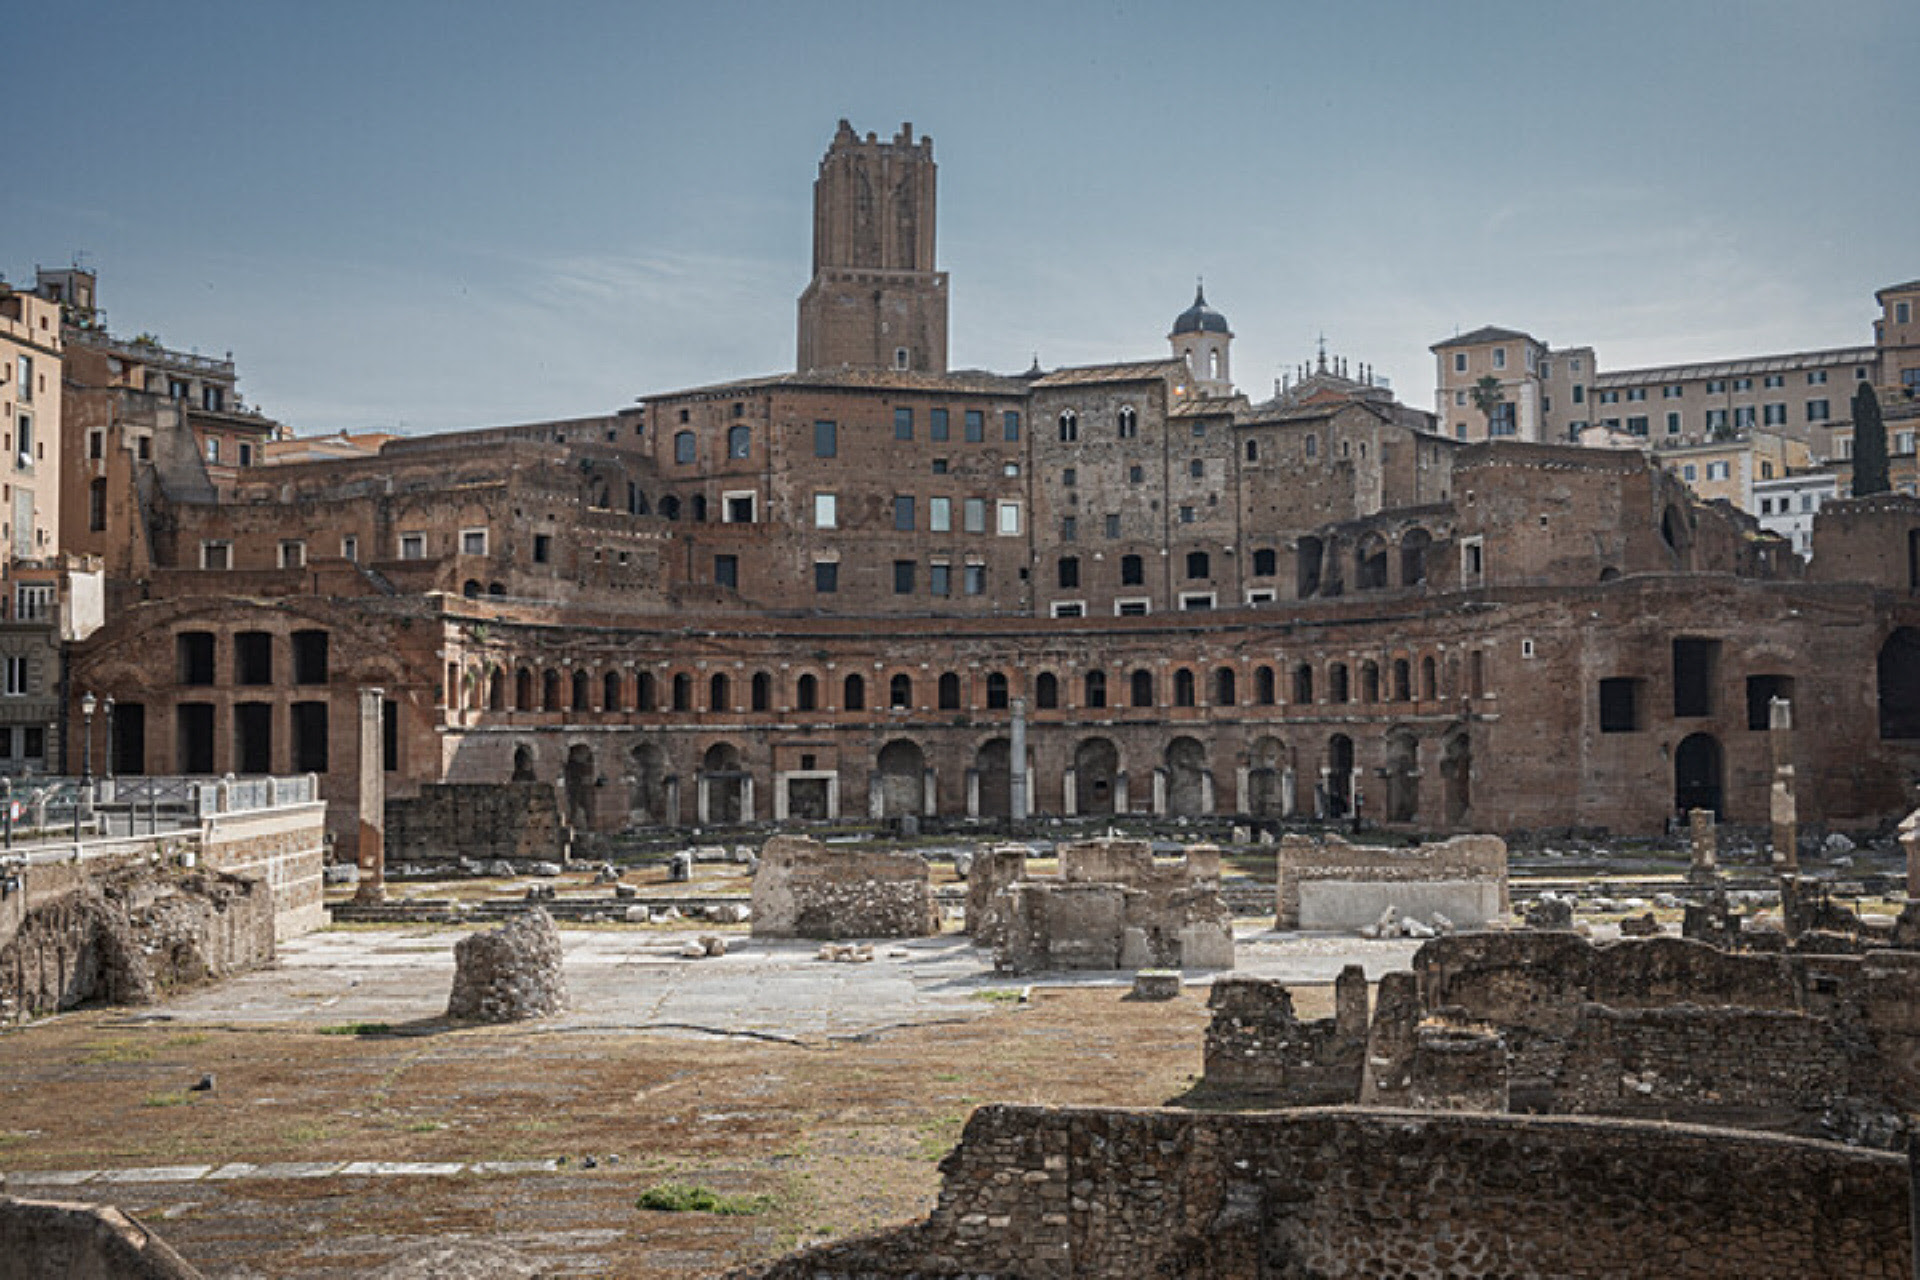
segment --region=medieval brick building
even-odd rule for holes
[[[1756,825],[1767,820],[1769,700],[1792,701],[1802,819],[1861,825],[1905,810],[1920,760],[1920,501],[1893,495],[1834,504],[1821,516],[1812,567],[1739,511],[1702,501],[1640,454],[1501,441],[1461,444],[1363,378],[1322,365],[1263,405],[1232,390],[1227,321],[1200,298],[1173,322],[1168,358],[1007,376],[946,368],[946,276],[934,269],[932,144],[906,130],[886,144],[841,126],[816,183],[815,274],[801,301],[797,371],[654,396],[614,416],[389,441],[373,455],[256,466],[209,490],[135,464],[142,554],[112,564],[126,606],[73,656],[76,686],[114,694],[119,772],[318,772],[342,832],[352,831],[358,690],[384,690],[389,794],[436,782],[555,781],[575,824],[599,830],[779,819],[1152,814],[1365,817],[1415,831],[1585,826],[1644,832],[1695,805]]]

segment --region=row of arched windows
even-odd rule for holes
[[[682,671],[663,679],[650,672],[605,671],[598,680],[586,669],[541,671],[470,668],[463,677],[457,664],[449,664],[450,704],[469,710],[620,713],[772,711],[774,700],[773,676],[758,671],[746,679],[744,708],[735,704],[735,676],[715,671],[697,685],[694,675]],[[1433,655],[1418,659],[1363,660],[1354,666],[1342,660],[1325,663],[1324,701],[1331,703],[1427,702],[1439,697],[1439,667]],[[1205,706],[1241,706],[1241,671],[1233,665],[1219,665],[1204,675]],[[1203,674],[1183,665],[1168,675],[1165,704],[1177,708],[1202,706]],[[1126,674],[1122,683],[1127,706],[1144,709],[1161,705],[1160,678],[1144,666]],[[1263,663],[1251,669],[1249,705],[1279,705],[1282,668]],[[934,680],[934,710],[969,710],[962,675],[946,671]],[[1014,691],[1007,673],[992,670],[980,680],[981,706],[990,711],[1009,709]],[[823,677],[804,672],[793,683],[793,708],[804,713],[825,709]],[[1108,672],[1096,669],[1080,674],[1081,707],[1106,708],[1111,695]],[[1300,662],[1291,668],[1290,703],[1312,704],[1319,683],[1314,662]],[[1062,677],[1045,670],[1034,677],[1032,695],[1036,711],[1062,707]],[[840,680],[840,711],[867,710],[867,677],[854,672]],[[914,677],[900,672],[888,679],[886,707],[909,710],[915,706]]]
[[[1079,440],[1080,419],[1077,411],[1070,408],[1061,411],[1057,418],[1058,440],[1063,443],[1073,443]],[[1115,420],[1117,439],[1136,439],[1138,432],[1138,412],[1130,405],[1123,405],[1116,413]]]

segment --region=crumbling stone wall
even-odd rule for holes
[[[65,1280],[201,1280],[201,1274],[136,1219],[111,1206],[28,1200],[0,1196],[0,1239],[7,1246],[0,1250],[0,1280],[41,1280],[57,1276]]]
[[[917,854],[830,846],[808,838],[783,836],[768,840],[761,853],[752,888],[752,935],[756,937],[795,937],[826,940],[853,938],[902,938],[928,936],[940,931],[928,866]]]
[[[1233,968],[1232,915],[1219,891],[1219,855],[1212,846],[1194,846],[1181,861],[1159,863],[1145,841],[1097,840],[1060,846],[1058,878],[1029,877],[1005,884],[980,918],[989,924],[997,970],[1021,973],[1054,969]]]
[[[488,784],[424,783],[415,797],[389,797],[385,804],[385,843],[387,864],[444,862],[457,859],[566,862],[570,851],[570,832],[564,819],[555,786],[547,782],[512,781]]]
[[[146,1004],[166,989],[213,980],[270,962],[275,954],[275,913],[271,890],[257,881],[206,871],[183,872],[139,861],[104,868],[29,910],[0,951],[0,1019],[49,1013],[94,1001],[122,1004]]]
[[[1027,876],[1028,849],[1023,844],[990,845],[975,854],[968,870],[964,928],[977,946],[992,948],[1002,944],[1007,922],[1001,894],[1007,887]]]
[[[1276,927],[1283,929],[1353,929],[1375,922],[1388,906],[1425,921],[1437,911],[1462,928],[1477,928],[1504,918],[1509,908],[1506,845],[1491,835],[1468,835],[1403,849],[1354,845],[1335,835],[1312,837],[1290,834],[1282,838],[1276,852]]]
[[[1234,1114],[993,1106],[975,1111],[956,1150],[942,1165],[943,1189],[933,1214],[918,1222],[731,1273],[774,1280],[843,1276],[1207,1277],[1211,1280],[1290,1280],[1332,1275],[1505,1275],[1895,1279],[1910,1276],[1907,1161],[1900,1157],[1805,1140],[1630,1122],[1330,1109]]]
[[[1351,1103],[1358,1097],[1368,1032],[1367,982],[1360,966],[1347,966],[1336,983],[1336,1016],[1304,1022],[1296,1016],[1289,989],[1280,981],[1235,975],[1215,981],[1208,1001],[1212,1014],[1205,1041],[1204,1085],[1207,1095],[1224,1092],[1239,1101],[1284,1106],[1339,1105]]]

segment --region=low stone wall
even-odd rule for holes
[[[276,941],[283,941],[325,927],[329,920],[324,906],[325,804],[319,802],[215,815],[205,821],[196,859],[201,866],[260,882],[271,893]]]
[[[177,1280],[201,1280],[201,1273],[135,1219],[109,1206],[16,1199],[0,1196],[0,1280]]]
[[[1291,834],[1282,839],[1276,851],[1276,928],[1352,930],[1375,922],[1390,905],[1403,915],[1428,920],[1438,911],[1460,928],[1478,928],[1503,919],[1509,908],[1506,846],[1497,836],[1470,835],[1404,849],[1354,845],[1336,836],[1313,837]]]
[[[827,845],[803,837],[774,837],[763,848],[752,886],[752,935],[756,937],[796,937],[822,940],[929,936],[940,931],[928,866],[917,854],[862,850]]]
[[[943,1187],[934,1213],[914,1225],[822,1247],[731,1275],[791,1280],[862,1276],[1174,1277],[1279,1280],[1337,1275],[1771,1278],[1901,1280],[1911,1275],[1907,1162],[1903,1158],[1799,1139],[1635,1122],[1327,1109],[1237,1115],[994,1106],[975,1111],[955,1152],[942,1165]]]
[[[556,787],[550,782],[511,782],[482,784],[462,783],[422,784],[418,796],[388,798],[385,804],[384,852],[388,865],[451,861],[456,859],[566,862],[570,853],[570,832],[564,820]]]
[[[1368,999],[1365,973],[1359,966],[1347,966],[1336,984],[1336,1016],[1306,1022],[1296,1018],[1289,989],[1277,980],[1238,976],[1220,978],[1213,984],[1209,1002],[1212,1015],[1206,1035],[1203,1097],[1228,1097],[1238,1103],[1283,1106],[1344,1105],[1358,1098],[1368,1033]]]
[[[1157,861],[1145,841],[1105,839],[1060,845],[1058,877],[1026,877],[1024,858],[991,855],[987,864],[992,883],[980,886],[978,903],[970,886],[969,915],[976,942],[992,946],[997,970],[1010,973],[1155,968],[1231,969],[1234,965],[1232,915],[1219,889],[1219,849],[1209,845],[1192,845],[1181,860]]]

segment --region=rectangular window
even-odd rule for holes
[[[1192,524],[1195,520],[1195,507],[1182,505],[1178,510],[1178,519],[1180,524]]]
[[[103,458],[104,450],[104,432],[97,430],[88,433],[88,459],[98,460]]]
[[[998,533],[1002,536],[1018,536],[1021,532],[1021,504],[1017,501],[1001,501],[998,505]]]
[[[963,505],[963,530],[968,533],[984,533],[986,529],[986,500],[982,498],[966,498]]]
[[[1216,601],[1215,593],[1183,593],[1180,597],[1180,606],[1183,611],[1204,611],[1213,609]]]
[[[1751,430],[1755,423],[1755,406],[1737,406],[1734,411],[1734,425],[1737,430]]]
[[[24,656],[15,656],[5,657],[5,674],[4,695],[11,697],[20,697],[28,694],[28,659]]]
[[[404,560],[417,560],[424,559],[426,554],[424,533],[402,533],[400,541],[400,558]]]
[[[1003,439],[1007,442],[1018,442],[1020,438],[1020,414],[1016,411],[1003,411]]]
[[[1468,357],[1466,352],[1455,352],[1453,359],[1453,364],[1454,372],[1459,373],[1463,373],[1467,372],[1468,366]]]
[[[951,532],[951,499],[947,497],[934,497],[929,499],[929,527],[932,532]]]
[[[964,412],[964,421],[965,441],[969,443],[978,443],[984,441],[984,410],[970,409]]]
[[[1585,402],[1585,394],[1586,390],[1583,385],[1577,384],[1571,388],[1572,403],[1581,404]]]
[[[279,544],[279,567],[283,569],[295,569],[305,567],[305,542],[300,540],[282,540]]]
[[[221,441],[217,438],[213,438],[206,441],[206,460],[215,464],[221,461]]]
[[[461,554],[471,556],[486,556],[488,552],[488,530],[484,528],[473,528],[460,531]]]
[[[1145,599],[1123,599],[1115,601],[1115,610],[1116,616],[1128,617],[1137,616],[1147,616],[1150,610],[1150,601]]]
[[[815,528],[830,529],[835,528],[837,524],[837,496],[832,493],[815,493],[814,498],[814,524]]]
[[[1454,393],[1454,405],[1457,407],[1464,407],[1467,402],[1467,393],[1463,390],[1456,390]]]
[[[1627,430],[1632,434],[1645,437],[1649,434],[1649,418],[1645,415],[1632,415],[1627,418]]]
[[[837,456],[837,424],[832,421],[821,420],[814,423],[814,457],[829,458]]]
[[[1605,733],[1635,732],[1641,728],[1641,681],[1633,678],[1603,678],[1599,683],[1600,732]]]
[[[1727,388],[1727,383],[1723,380],[1709,380],[1706,384],[1706,392],[1709,394],[1723,394]]]
[[[1735,379],[1732,384],[1733,391],[1737,392],[1752,391],[1753,382],[1751,377]]]
[[[22,355],[17,358],[17,384],[16,399],[21,403],[30,403],[33,399],[33,362],[31,357]]]
[[[1895,303],[1895,320],[1897,324],[1905,325],[1910,322],[1910,304],[1904,300]]]
[[[208,541],[201,544],[201,568],[208,570],[226,570],[231,568],[231,543],[226,541]]]
[[[911,560],[895,560],[893,564],[893,573],[894,593],[898,595],[911,595],[915,588],[916,562]]]
[[[1663,398],[1670,399],[1682,398],[1684,394],[1684,385],[1668,385],[1663,388]]]
[[[1806,401],[1806,421],[1811,422],[1821,422],[1828,421],[1830,416],[1829,403],[1827,399],[1814,399]]]
[[[714,580],[716,585],[731,589],[738,589],[738,556],[733,554],[721,554],[714,557]]]
[[[1627,400],[1630,402],[1642,402],[1646,400],[1647,396],[1645,388],[1630,388],[1627,393]]]
[[[913,409],[909,407],[899,407],[894,410],[894,436],[895,440],[910,441],[914,438],[914,416]]]
[[[929,594],[938,597],[947,597],[951,595],[951,568],[947,562],[935,562],[930,565],[929,582]]]
[[[837,592],[838,568],[838,561],[816,561],[813,566],[815,590],[819,594],[832,594]]]
[[[1117,514],[1108,514],[1105,518],[1105,536],[1109,539],[1118,539],[1121,535],[1121,517]]]
[[[356,536],[349,535],[343,537],[341,541],[341,557],[350,562],[357,563],[358,557],[358,541]]]
[[[1776,389],[1784,386],[1784,375],[1776,374],[1772,374],[1764,376],[1763,383],[1765,389]]]
[[[1828,376],[1827,371],[1822,370],[1808,371],[1807,378],[1808,385],[1823,385],[1827,383]]]
[[[945,475],[949,473],[949,461],[945,458],[934,458],[931,462],[931,473],[935,475]]]
[[[23,468],[31,468],[34,461],[34,420],[30,415],[20,414],[17,420],[16,432],[17,458],[18,465]]]
[[[1084,603],[1079,601],[1067,602],[1054,602],[1051,606],[1051,613],[1053,618],[1080,618],[1085,616],[1085,608]]]
[[[1062,485],[1069,488],[1077,486],[1077,468],[1069,467],[1062,470]]]
[[[1690,483],[1694,481],[1698,478],[1697,467],[1693,464],[1689,463],[1683,465],[1681,469],[1683,479]]]
[[[1725,461],[1715,461],[1707,464],[1706,473],[1706,479],[1710,481],[1717,480],[1725,480],[1729,478],[1729,463]]]
[[[1497,370],[1503,370],[1506,366],[1506,350],[1502,347],[1497,347],[1492,350],[1492,367]]]
[[[1071,516],[1062,517],[1061,526],[1061,540],[1068,542],[1077,540],[1077,517]]]
[[[930,439],[936,442],[944,442],[950,439],[949,424],[949,410],[942,408],[930,409],[929,416]]]
[[[241,467],[250,467],[253,461],[252,452],[252,445],[248,442],[242,441],[238,447],[238,462]]]
[[[1787,421],[1787,410],[1788,406],[1784,403],[1770,403],[1764,406],[1763,423],[1770,426],[1785,425]]]
[[[1724,408],[1706,410],[1705,421],[1706,429],[1711,432],[1717,432],[1726,430],[1728,417],[1727,412]]]
[[[16,588],[15,605],[15,620],[22,622],[36,622],[51,619],[53,615],[55,595],[55,588],[50,584],[21,584]]]
[[[752,492],[727,492],[722,495],[722,514],[724,523],[750,524],[755,522],[757,507],[757,495]]]
[[[1677,411],[1669,411],[1666,415],[1666,433],[1670,436],[1680,435],[1681,430],[1681,414]]]
[[[1672,641],[1673,713],[1676,718],[1700,718],[1714,715],[1714,690],[1717,678],[1720,643],[1714,640],[1691,638],[1677,638]]]
[[[1892,453],[1898,455],[1912,455],[1915,451],[1916,433],[1912,431],[1896,431],[1892,437]]]
[[[968,564],[964,566],[963,577],[965,594],[969,596],[985,595],[987,570],[985,564]]]
[[[893,528],[897,531],[912,531],[915,527],[915,499],[911,496],[896,496],[893,500]]]

